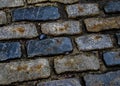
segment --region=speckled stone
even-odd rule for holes
[[[67,52],[69,52],[73,50],[72,44],[70,38],[64,37],[56,37],[58,38],[54,38],[42,40],[31,40],[27,42],[27,51],[28,57],[39,56],[45,56],[52,55],[63,54]]]
[[[22,0],[0,0],[0,8],[9,7],[14,7],[23,6],[24,5],[24,1]]]
[[[103,58],[107,66],[111,66],[120,65],[120,52],[118,51],[108,51],[110,52],[106,52],[103,54]]]
[[[106,4],[104,8],[105,12],[108,13],[120,13],[120,1],[111,1],[107,3]]]
[[[27,3],[32,4],[33,3],[37,3],[47,1],[49,0],[27,0]]]
[[[3,61],[9,59],[20,58],[21,56],[21,44],[18,42],[11,42],[9,43],[0,43],[0,61]]]
[[[120,86],[120,71],[113,71],[115,72],[110,72],[103,74],[91,74],[87,75],[84,77],[86,85],[87,86]]]
[[[37,86],[81,86],[80,81],[78,79],[74,78],[70,78],[68,79],[60,80],[56,80],[48,82],[46,82],[38,83]]]
[[[72,17],[73,18],[81,16],[94,16],[99,14],[99,11],[98,4],[74,4],[72,5],[68,5],[67,4],[66,9],[68,16],[68,17]]]
[[[31,23],[29,24],[14,24],[2,27],[0,27],[0,40],[9,39],[23,38],[32,38],[38,36],[37,30],[35,25]]]
[[[78,0],[49,0],[53,2],[58,2],[66,4],[69,4],[74,3],[80,1]]]
[[[92,18],[86,19],[84,20],[87,30],[91,32],[97,32],[105,30],[116,29],[120,29],[120,25],[118,24],[120,21],[120,17],[113,17],[109,18]]]
[[[6,13],[4,11],[0,11],[0,25],[8,23],[7,22]]]
[[[120,33],[116,33],[118,44],[119,46],[120,44]]]
[[[49,35],[54,35],[54,36],[66,34],[69,35],[81,34],[82,32],[82,27],[79,21],[65,21],[63,22],[62,20],[61,22],[57,22],[47,23],[42,24],[41,27],[42,32]]]
[[[57,7],[53,6],[47,6],[43,7],[38,7],[24,8],[19,8],[12,11],[12,15],[13,21],[20,21],[25,20],[36,21],[43,20],[41,21],[50,20],[55,20],[60,18],[60,14]]]
[[[5,84],[9,84],[13,82],[23,81],[36,79],[41,78],[46,78],[50,76],[50,67],[48,61],[49,60],[43,59],[35,59],[35,60],[19,61],[4,63],[0,63],[0,85]]]
[[[98,70],[100,68],[99,61],[97,56],[91,53],[80,53],[82,54],[67,56],[59,57],[55,58],[54,63],[54,67],[57,73],[58,74],[66,72],[70,72],[81,71],[94,70]]]
[[[77,44],[77,46],[79,49],[80,50],[84,51],[95,50],[99,49],[112,48],[113,46],[113,44],[110,36],[109,35],[97,34],[91,34],[89,35],[81,36],[76,38],[75,40]]]

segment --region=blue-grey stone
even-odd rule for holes
[[[118,51],[110,51],[112,52],[107,52],[103,54],[103,58],[107,66],[108,65],[109,66],[120,65],[120,52]]]
[[[104,9],[106,13],[119,13],[120,11],[120,1],[112,1],[108,2],[105,6]]]
[[[74,78],[69,78],[71,79],[58,80],[56,80],[48,82],[38,83],[37,86],[81,86],[80,81],[78,79]]]
[[[40,34],[39,38],[40,40],[48,38],[47,37],[47,35],[45,34]]]
[[[12,17],[14,21],[28,20],[32,21],[39,20],[44,20],[42,21],[49,20],[55,20],[60,18],[60,14],[57,7],[51,6],[48,6],[44,7],[38,7],[24,8],[19,8],[12,11]]]
[[[21,57],[21,46],[19,42],[12,42],[10,43],[0,43],[0,61],[3,61],[8,59],[19,58]]]
[[[120,86],[120,71],[113,71],[115,72],[110,72],[103,74],[91,74],[87,75],[84,77],[86,84],[86,86]]]
[[[70,38],[64,37],[59,37],[51,39],[37,40],[31,40],[27,42],[27,51],[28,57],[39,56],[43,56],[52,55],[61,54],[65,53],[69,51],[69,52],[73,50],[72,44]]]
[[[117,33],[116,35],[117,37],[118,45],[120,45],[120,33]]]

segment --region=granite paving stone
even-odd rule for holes
[[[0,25],[8,23],[7,22],[6,13],[4,11],[0,11]]]
[[[120,44],[120,33],[116,33],[118,44],[119,46]]]

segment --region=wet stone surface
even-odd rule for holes
[[[38,36],[37,30],[35,25],[31,23],[29,24],[13,24],[6,26],[0,27],[0,40],[8,39],[12,39],[25,38],[33,38],[37,36]]]
[[[18,21],[27,20],[34,21],[37,20],[35,21],[43,20],[41,21],[50,20],[55,20],[60,18],[60,14],[57,7],[51,6],[47,6],[43,7],[38,7],[24,8],[19,8],[12,11],[12,15],[13,21]]]
[[[73,18],[81,16],[94,16],[99,14],[99,11],[98,4],[74,4],[72,5],[68,5],[67,4],[66,9],[68,16],[68,17],[72,17]]]
[[[104,8],[105,12],[108,13],[120,13],[120,1],[111,1],[107,3],[106,4]]]
[[[87,75],[84,77],[86,85],[87,86],[120,86],[120,71],[113,71],[115,72],[110,72],[103,74],[91,74]]]
[[[69,52],[73,50],[72,44],[70,38],[64,37],[58,37],[56,38],[51,39],[39,40],[31,40],[27,42],[27,51],[28,57],[39,56],[56,55],[59,54],[65,54],[63,53]]]
[[[98,70],[100,67],[98,57],[92,53],[80,53],[82,54],[67,56],[59,57],[55,58],[54,63],[54,67],[57,73],[58,74],[66,72],[81,71],[94,70]]]
[[[116,35],[117,37],[118,45],[120,45],[120,33],[117,33]]]
[[[48,60],[44,59],[34,59],[36,60],[21,61],[12,62],[6,63],[0,63],[0,85],[5,84],[9,84],[13,82],[24,81],[28,80],[32,80],[40,78],[46,78],[50,76],[50,69],[49,65]]]
[[[99,34],[92,34],[88,35],[82,36],[76,38],[75,40],[79,49],[79,50],[86,51],[99,49],[112,48],[113,46],[113,44],[110,36],[109,35]]]
[[[120,51],[108,51],[110,52],[106,52],[103,54],[103,58],[107,66],[111,66],[120,65]]]
[[[6,13],[4,11],[0,11],[0,25],[8,23],[7,22]]]
[[[54,36],[66,34],[69,35],[81,34],[82,32],[82,27],[79,21],[63,21],[65,22],[62,21],[60,22],[55,22],[49,23],[45,23],[41,25],[41,31],[46,34],[50,35],[54,35]]]
[[[18,42],[11,42],[9,43],[0,43],[0,61],[3,61],[9,59],[20,58],[21,56],[21,44]]]
[[[69,78],[71,79],[58,80],[56,80],[48,82],[38,83],[37,86],[81,86],[80,81],[78,79],[74,78]]]

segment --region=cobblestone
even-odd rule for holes
[[[32,38],[38,36],[37,29],[36,31],[36,26],[35,25],[31,23],[32,24],[14,24],[2,27],[0,27],[0,40],[9,39],[22,38]]]
[[[120,71],[116,71],[114,72],[110,72],[103,74],[91,74],[87,75],[84,77],[86,84],[86,86],[119,86],[120,84]]]
[[[49,1],[56,2],[54,1],[66,4],[70,3],[68,4],[74,3],[80,1],[78,0],[51,0]]]
[[[118,33],[116,34],[118,43],[120,46],[120,33]]]
[[[68,15],[68,17],[72,17],[73,18],[81,16],[94,16],[99,14],[99,11],[98,4],[72,4],[74,5],[70,5],[66,6],[66,10]]]
[[[56,80],[48,82],[38,83],[38,85],[36,86],[81,86],[80,81],[78,79],[74,78],[69,78],[71,79],[58,80]]]
[[[72,44],[70,39],[66,37],[59,37],[57,38],[50,39],[40,40],[31,40],[27,42],[27,51],[28,57],[32,57],[37,55],[38,56],[43,56],[52,55],[63,54],[67,52],[69,52],[73,50]]]
[[[46,23],[42,24],[41,27],[42,32],[49,35],[56,35],[54,36],[58,35],[62,35],[65,34],[70,35],[81,34],[82,33],[82,29],[81,25],[79,21],[64,21],[66,22],[60,21],[62,22],[58,22]]]
[[[80,71],[94,70],[98,70],[100,67],[98,59],[98,57],[91,53],[85,53],[76,55],[69,56],[59,57],[54,60],[54,67],[58,75],[59,74],[65,72]]]
[[[7,22],[6,13],[4,11],[0,11],[0,25],[8,23]]]
[[[113,46],[112,40],[111,39],[109,35],[97,34],[90,34],[92,35],[88,35],[77,37],[75,40],[79,49],[79,50],[86,51],[99,49],[112,48]]]

